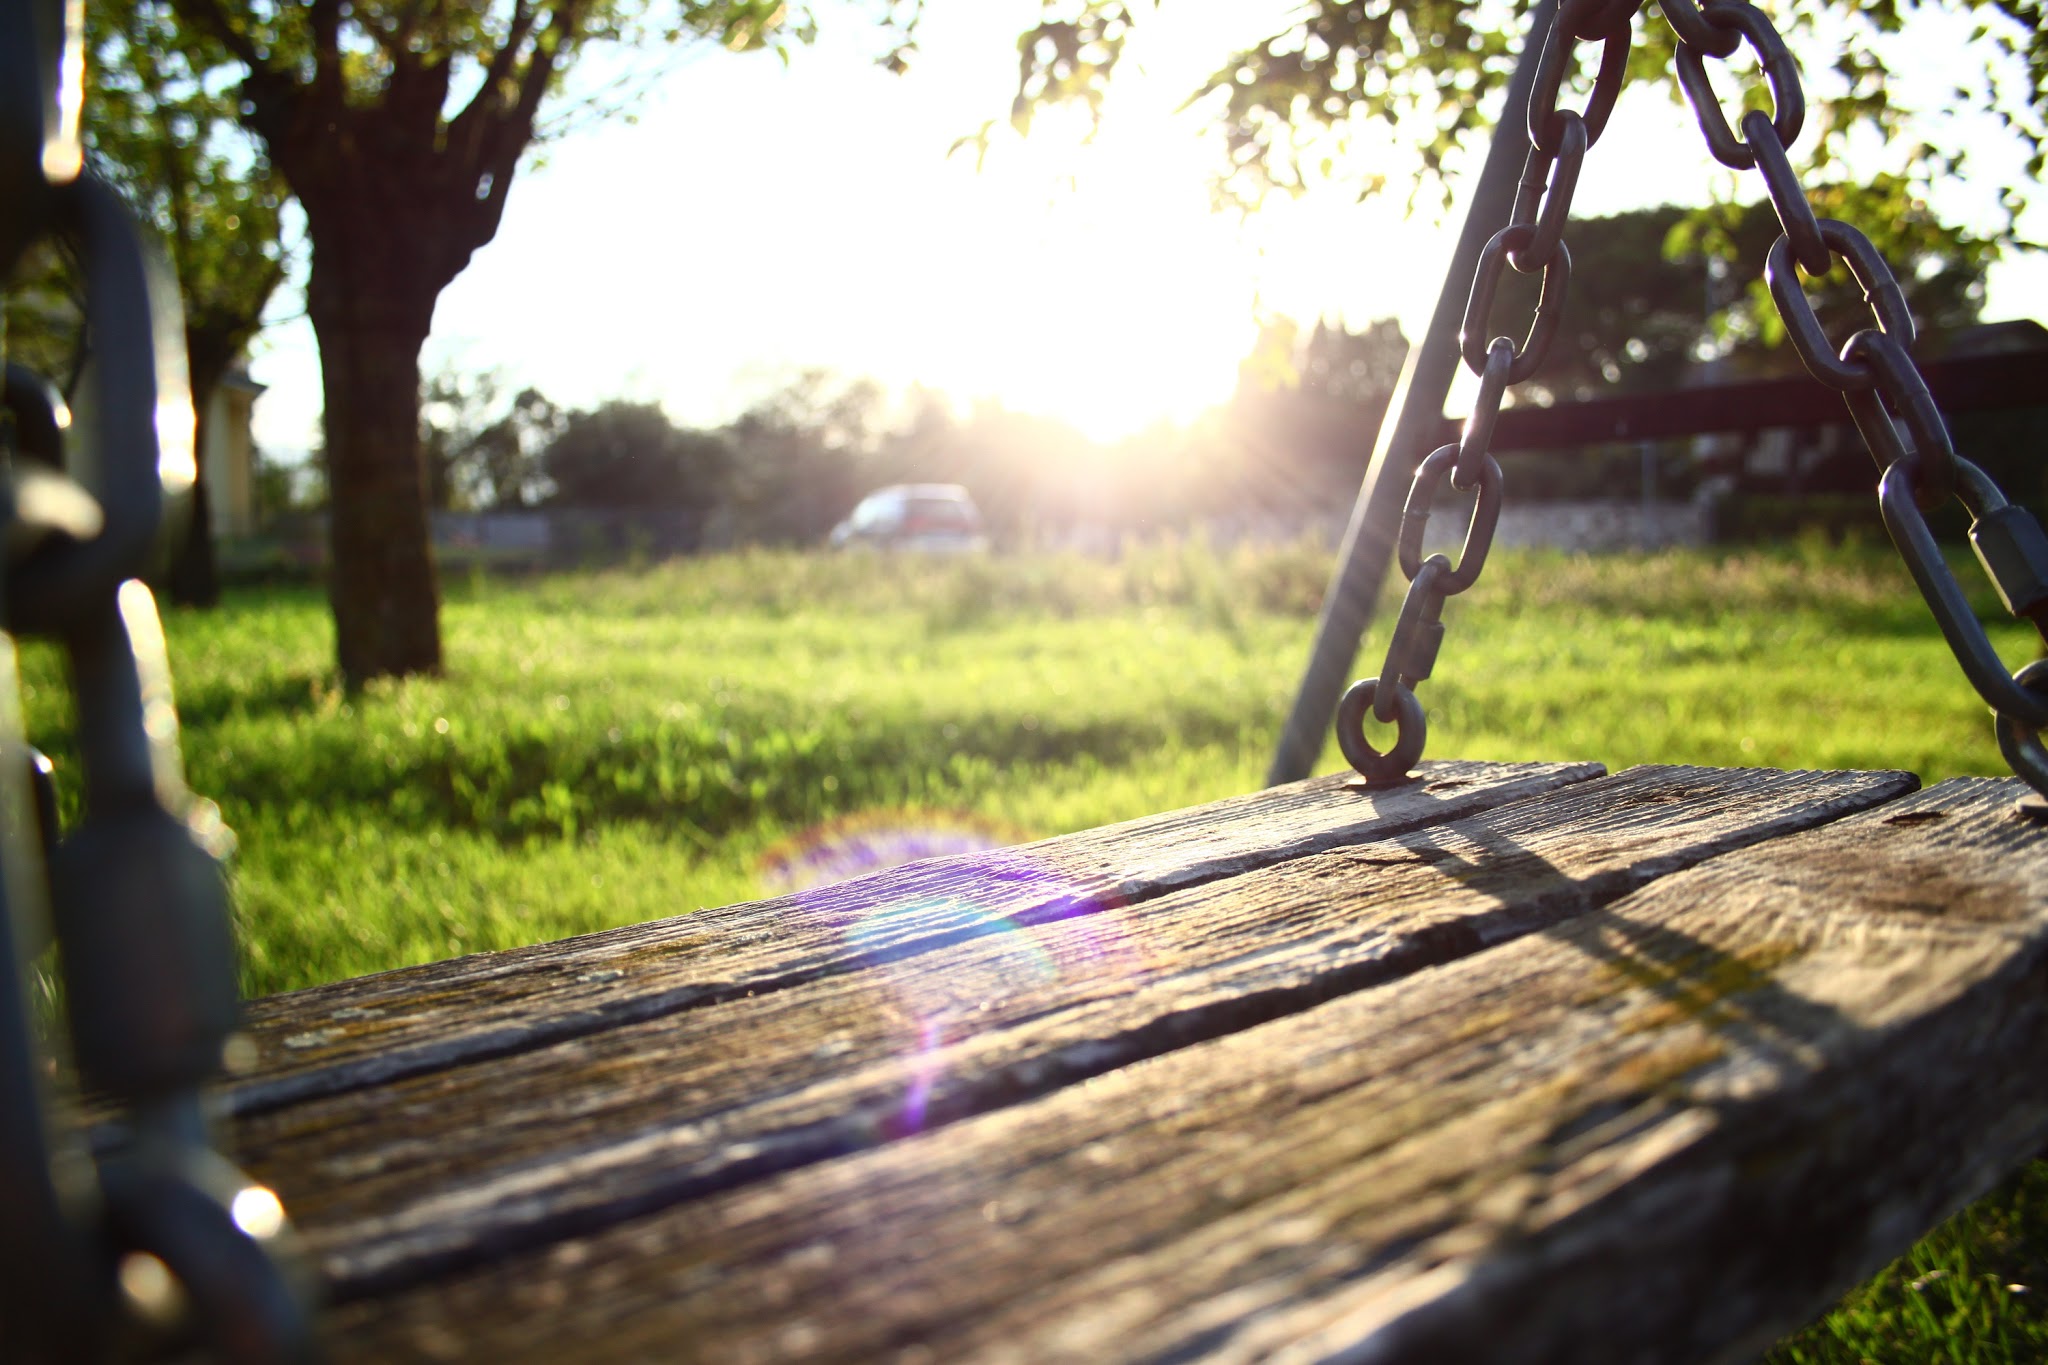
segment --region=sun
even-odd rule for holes
[[[931,300],[935,312],[960,306],[958,341],[938,385],[966,398],[992,397],[1011,409],[1060,418],[1098,441],[1113,441],[1162,421],[1184,423],[1228,398],[1256,335],[1257,261],[1235,219],[1211,212],[1210,185],[1214,153],[1183,119],[1140,111],[1090,129],[1079,119],[1042,119],[1032,138],[998,148],[962,192],[972,197],[972,246],[952,253],[926,286],[953,296]]]

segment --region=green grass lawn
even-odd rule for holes
[[[528,943],[762,895],[764,857],[819,823],[891,810],[925,823],[950,814],[1031,838],[1197,803],[1257,787],[1300,670],[1329,557],[1307,546],[1224,555],[1197,544],[1139,550],[1112,564],[1063,557],[961,560],[744,554],[625,571],[449,584],[443,616],[448,675],[345,694],[336,686],[326,604],[311,589],[240,593],[214,613],[171,613],[167,620],[192,785],[217,800],[240,842],[233,877],[246,991],[259,994],[470,951]],[[1592,559],[1499,552],[1477,589],[1449,603],[1438,674],[1419,689],[1431,716],[1429,756],[1913,769],[1925,779],[2003,771],[1989,725],[1888,548],[1806,544],[1774,554],[1677,553]],[[2021,1361],[2048,1358],[2048,1320],[2029,1290],[2048,1250],[2048,1180],[2039,1164],[1935,1235],[1824,1322],[1779,1348],[1774,1361]],[[22,663],[31,731],[64,766],[66,706],[59,659],[31,648]],[[1999,625],[1993,637],[2013,663],[2039,647],[2028,628]],[[1356,671],[1376,672],[1387,616]]]

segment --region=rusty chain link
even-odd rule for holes
[[[1832,252],[1770,118],[1759,110],[1744,114],[1741,127],[1754,156],[1792,257],[1808,275],[1825,276],[1832,264]]]
[[[2009,504],[1985,472],[1956,455],[1948,428],[1911,353],[1917,333],[1904,292],[1888,262],[1864,234],[1850,224],[1816,217],[1788,157],[1803,123],[1804,103],[1796,61],[1765,12],[1740,0],[1659,0],[1678,38],[1676,71],[1713,156],[1725,166],[1759,170],[1782,231],[1768,253],[1763,274],[1796,353],[1813,377],[1839,392],[1881,472],[1879,498],[1887,529],[1966,677],[1993,711],[1999,747],[2014,771],[2039,793],[2048,794],[2048,753],[2039,733],[2048,726],[2048,668],[2039,660],[2014,675],[2001,662],[1928,528],[1925,513],[1957,498],[1973,518],[1969,534],[1980,564],[2012,615],[2031,620],[2048,640],[2048,536],[2030,514]],[[1839,256],[1866,300],[1875,326],[1857,330],[1838,348],[1830,341],[1798,278],[1827,274]],[[1732,132],[1708,76],[1707,59],[1727,60],[1745,43],[1755,51],[1772,103],[1773,115],[1752,111],[1741,118],[1742,138]]]
[[[1735,34],[1755,50],[1764,72],[1774,111],[1769,120],[1781,149],[1789,149],[1803,129],[1805,109],[1803,88],[1799,84],[1796,61],[1767,16],[1758,8],[1741,0],[1709,0],[1701,12],[1708,26]],[[1756,165],[1756,152],[1732,130],[1708,76],[1705,53],[1681,41],[1676,51],[1676,75],[1714,158],[1731,169],[1746,170]]]
[[[1681,41],[1703,54],[1718,58],[1728,58],[1741,46],[1741,35],[1732,29],[1716,27],[1708,22],[1696,0],[1659,0],[1659,7]]]
[[[1419,463],[1413,476],[1398,536],[1399,564],[1410,585],[1378,675],[1354,683],[1341,699],[1335,720],[1339,746],[1347,760],[1373,785],[1405,781],[1424,749],[1428,718],[1413,689],[1432,672],[1444,636],[1443,603],[1476,583],[1496,534],[1502,499],[1503,473],[1490,448],[1507,387],[1526,380],[1543,364],[1560,324],[1571,272],[1571,257],[1563,237],[1584,157],[1603,130],[1623,86],[1639,0],[1566,0],[1544,42],[1524,121],[1530,149],[1508,222],[1486,242],[1476,265],[1460,338],[1461,356],[1480,381],[1478,397],[1457,443],[1440,447]],[[1477,492],[1458,565],[1444,556],[1420,554],[1426,525],[1446,475],[1454,489]],[[1538,302],[1522,343],[1490,331],[1491,316],[1505,269],[1540,276]],[[1560,107],[1566,79],[1581,45],[1599,44],[1599,61],[1583,111]],[[1397,726],[1395,742],[1385,751],[1375,749],[1364,733],[1366,715]]]
[[[1629,22],[1637,5],[1609,6],[1626,12],[1620,23],[1602,22],[1603,16],[1593,15],[1591,24],[1575,24],[1575,19],[1601,8],[1599,4],[1575,4],[1567,0],[1541,52],[1527,112],[1527,134],[1534,150],[1554,155],[1567,122],[1576,117],[1583,125],[1588,145],[1598,141],[1623,87],[1633,32]],[[1593,87],[1584,110],[1577,113],[1557,107],[1577,43],[1600,42],[1602,52]]]
[[[1956,455],[1946,424],[1910,351],[1918,335],[1903,289],[1882,253],[1853,225],[1816,216],[1788,154],[1804,127],[1805,101],[1796,61],[1766,12],[1742,0],[1658,0],[1678,39],[1675,72],[1713,158],[1732,169],[1759,171],[1782,232],[1765,259],[1764,278],[1794,350],[1813,377],[1838,391],[1880,470],[1880,507],[1890,534],[1966,677],[1994,711],[2000,748],[2017,775],[2048,796],[2048,659],[2008,673],[1927,527],[1926,514],[1956,497],[1970,514],[1972,548],[2009,611],[2034,623],[2048,641],[2048,536],[2030,514],[2009,504],[1983,470]],[[1430,675],[1443,637],[1442,603],[1475,583],[1493,538],[1500,507],[1500,470],[1489,449],[1505,390],[1539,369],[1557,330],[1572,265],[1562,237],[1584,158],[1611,115],[1625,76],[1636,4],[1607,0],[1566,0],[1542,50],[1524,124],[1530,146],[1509,219],[1480,252],[1464,319],[1460,354],[1482,383],[1461,441],[1432,453],[1416,469],[1399,534],[1399,562],[1411,585],[1379,675],[1354,684],[1338,708],[1337,734],[1346,759],[1373,784],[1403,781],[1422,752],[1427,720],[1412,687]],[[1828,274],[1838,256],[1863,294],[1873,322],[1835,346],[1799,280]],[[1447,470],[1454,488],[1479,490],[1461,564],[1420,554],[1424,525]],[[1706,63],[1731,59],[1746,46],[1756,57],[1772,110],[1751,109],[1731,128]],[[1542,275],[1539,302],[1523,343],[1490,334],[1488,325],[1504,267]],[[1579,45],[1600,43],[1599,64],[1583,111],[1558,106]],[[1388,752],[1376,751],[1362,732],[1366,714],[1399,728]]]
[[[1510,226],[1528,225],[1534,230],[1525,247],[1509,252],[1509,262],[1520,272],[1536,270],[1551,257],[1562,236],[1569,212],[1569,208],[1591,139],[1586,124],[1578,114],[1567,112],[1557,147],[1548,151],[1532,144],[1511,213]]]
[[[0,470],[0,908],[0,1357],[59,1362],[202,1348],[219,1360],[296,1361],[312,1355],[308,1295],[288,1251],[290,1231],[276,1195],[235,1170],[214,1150],[200,1087],[221,1070],[238,1014],[235,965],[216,811],[185,787],[161,625],[141,575],[164,538],[167,510],[194,481],[190,409],[176,292],[116,192],[77,172],[75,91],[63,85],[80,41],[77,6],[47,0],[0,5],[0,272],[8,274],[39,237],[61,235],[81,263],[96,378],[92,448],[65,460],[70,433],[53,389],[19,366],[5,367],[5,408],[12,434]],[[83,814],[60,834],[54,796],[23,736],[14,636],[26,633],[53,638],[68,659]],[[38,1024],[33,974],[52,942],[60,953],[65,1028]],[[62,1079],[73,1073],[118,1114],[88,1143]]]

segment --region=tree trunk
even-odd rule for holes
[[[209,609],[219,603],[219,584],[208,489],[205,477],[205,454],[210,402],[240,346],[224,351],[224,343],[188,325],[186,332],[188,374],[195,419],[194,436],[195,482],[191,490],[189,516],[170,551],[166,582],[170,600],[180,605]]]
[[[218,606],[220,591],[207,485],[202,471],[190,489],[188,514],[184,525],[171,549],[166,584],[170,601],[181,606],[206,609]],[[203,437],[206,421],[202,413],[197,420],[196,433]]]
[[[241,87],[244,123],[260,137],[303,208],[313,253],[306,300],[321,352],[333,575],[330,590],[341,670],[348,685],[441,668],[437,588],[419,430],[419,358],[439,293],[496,233],[520,155],[533,138],[535,113],[555,74],[555,63],[589,36],[588,0],[553,0],[515,5],[502,34],[464,34],[447,45],[389,43],[376,22],[333,0],[302,7],[308,51],[272,54],[218,2],[175,0],[175,9],[223,43],[250,70]],[[464,53],[484,68],[482,83],[456,111],[448,108],[454,73],[468,66]],[[365,42],[386,47],[390,67],[384,79],[356,72]]]
[[[347,685],[355,688],[376,677],[439,672],[438,589],[418,431],[420,350],[428,332],[438,287],[410,288],[389,278],[376,254],[332,258],[316,239],[308,296],[309,313],[317,338],[323,373],[325,459],[329,478],[331,567],[330,600],[335,619],[339,662]]]

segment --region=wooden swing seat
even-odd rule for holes
[[[223,1093],[228,1150],[283,1194],[327,1289],[323,1337],[337,1362],[1341,1357],[1380,1361],[1710,1361],[1752,1354],[1811,1317],[2048,1141],[2048,829],[2015,812],[2016,780],[1956,779],[1921,792],[1908,774],[1430,762],[1409,785],[1366,791],[1347,774],[1017,848],[917,863],[820,891],[303,990],[252,1005],[256,1063]]]

